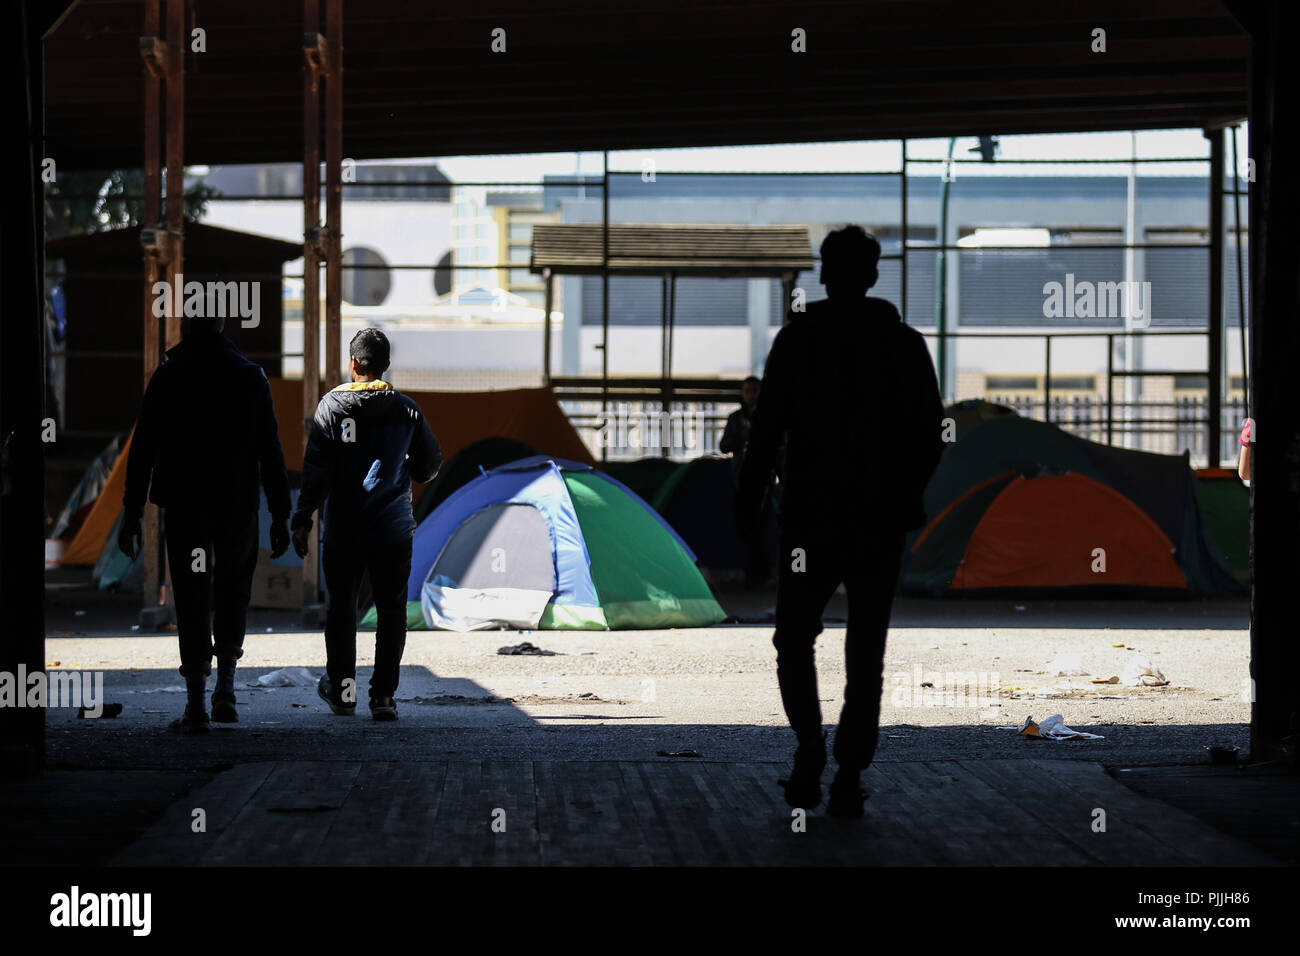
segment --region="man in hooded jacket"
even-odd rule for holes
[[[417,404],[380,378],[390,365],[390,343],[381,330],[370,328],[359,331],[350,342],[349,381],[323,396],[311,422],[303,464],[303,485],[291,524],[295,551],[306,557],[313,512],[322,507],[322,563],[327,594],[326,626],[327,672],[318,683],[318,692],[337,716],[355,714],[356,602],[362,574],[368,571],[377,615],[375,663],[369,687],[370,710],[375,720],[396,720],[395,694],[406,633],[406,591],[411,569],[413,534],[416,526],[411,505],[411,481],[431,481],[441,464],[440,447]]]

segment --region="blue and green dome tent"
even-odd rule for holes
[[[407,597],[409,626],[464,630],[501,626],[550,629],[622,629],[708,626],[726,617],[695,564],[696,557],[679,535],[643,499],[613,478],[589,466],[546,456],[533,456],[489,470],[451,494],[416,529]],[[374,624],[373,608],[362,623]]]

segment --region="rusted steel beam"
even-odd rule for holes
[[[325,362],[326,388],[332,388],[341,382],[341,296],[342,274],[341,191],[342,159],[342,81],[343,31],[342,0],[326,0],[327,67],[325,99],[326,205],[326,281]]]
[[[144,129],[144,194],[143,229],[156,235],[161,215],[161,124],[160,107],[162,79],[166,71],[166,46],[159,37],[161,0],[145,0],[144,34],[139,42],[143,65]],[[153,310],[155,298],[153,287],[161,272],[166,249],[165,242],[161,254],[155,240],[146,239],[143,243],[142,369],[145,387],[160,362],[160,323]],[[142,600],[144,608],[158,604],[161,568],[160,517],[157,507],[146,503],[142,524]]]
[[[304,286],[302,311],[303,331],[303,447],[305,451],[307,431],[320,396],[320,260],[322,251],[320,221],[320,76],[325,67],[326,43],[320,32],[318,0],[304,0],[303,7],[303,160]],[[318,534],[311,534],[309,541],[309,551],[304,561],[302,582],[304,607],[318,603]]]
[[[175,280],[176,274],[183,274],[183,202],[184,180],[183,155],[184,133],[184,84],[185,0],[167,0],[166,115],[166,228],[169,235],[167,267],[167,280],[177,294]],[[171,312],[166,321],[166,345],[169,349],[180,341],[180,309],[176,307],[175,295]]]

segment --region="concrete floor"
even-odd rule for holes
[[[43,826],[40,859],[68,863],[167,862],[165,828],[195,800],[242,794],[225,819],[287,819],[276,801],[298,803],[324,779],[339,779],[323,805],[345,814],[378,798],[361,783],[379,773],[408,775],[417,792],[401,798],[383,791],[384,813],[407,821],[374,841],[401,857],[405,831],[432,803],[490,801],[490,781],[531,809],[530,839],[502,857],[474,842],[449,860],[427,854],[398,862],[588,862],[601,860],[599,833],[613,825],[639,862],[700,863],[883,862],[847,852],[837,837],[802,845],[796,858],[769,840],[766,851],[740,849],[766,818],[789,821],[774,780],[787,768],[793,742],[777,695],[770,624],[771,592],[724,592],[720,597],[734,623],[706,629],[605,632],[412,632],[407,640],[396,724],[373,723],[363,707],[374,634],[359,634],[358,674],[363,705],[352,719],[331,716],[314,691],[326,659],[320,633],[299,631],[293,612],[253,612],[238,684],[240,722],[199,737],[180,737],[165,728],[184,706],[174,634],[131,631],[132,603],[68,584],[49,595],[47,667],[103,674],[105,702],[123,705],[120,716],[88,721],[67,708],[47,712],[47,775],[0,787],[9,863],[32,862],[23,835],[32,820],[70,821],[62,841]],[[1248,865],[1289,856],[1268,853],[1270,833],[1297,826],[1289,803],[1275,805],[1276,826],[1253,819],[1248,845],[1214,829],[1251,829],[1243,822],[1212,820],[1214,803],[1168,772],[1207,766],[1207,746],[1248,747],[1249,643],[1244,602],[898,601],[887,650],[880,749],[874,769],[879,838],[911,800],[964,779],[943,797],[957,806],[972,800],[972,859],[1010,825],[983,788],[1000,787],[1032,817],[1044,801],[1101,794],[1134,818],[1176,821],[1168,834],[1145,825],[1146,862],[1195,863],[1197,846]],[[674,815],[672,799],[647,801],[637,788],[734,808],[736,832],[711,824],[715,851],[636,856],[648,833]],[[843,599],[835,598],[818,649],[824,719],[831,730],[843,693]],[[1036,841],[1027,825],[1011,863],[1124,863],[1067,834]],[[1053,715],[1103,740],[1028,740],[1012,728]],[[206,863],[266,862],[246,839],[218,843],[215,830]],[[1142,657],[1169,679],[1164,687],[1105,682]],[[903,841],[915,864],[963,863],[942,839],[931,848]],[[323,819],[291,815],[299,848],[319,837]],[[574,817],[570,802],[585,785],[607,795]],[[287,667],[299,681],[296,686],[264,687],[258,679]],[[524,640],[552,653],[544,656],[499,654]]]

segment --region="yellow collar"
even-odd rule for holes
[[[331,390],[335,392],[346,391],[379,390],[392,389],[392,387],[389,383],[381,379],[377,379],[369,382],[349,382],[338,386]]]

